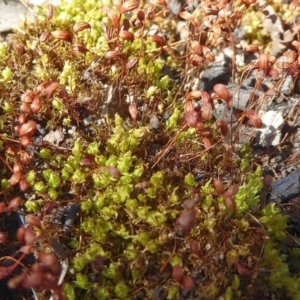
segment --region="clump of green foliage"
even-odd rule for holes
[[[174,35],[174,22],[163,20],[161,15],[167,13],[165,7],[130,1],[111,7],[110,2],[74,1],[72,5],[65,4],[55,9],[51,5],[39,11],[35,23],[27,23],[5,44],[0,44],[0,101],[2,114],[0,118],[1,182],[2,212],[18,210],[23,201],[31,231],[19,232],[18,241],[41,254],[35,267],[25,266],[17,281],[10,281],[11,286],[21,285],[50,290],[67,299],[178,299],[180,295],[194,299],[254,299],[263,299],[289,297],[296,300],[299,295],[299,278],[290,276],[290,266],[299,256],[299,251],[285,246],[287,219],[273,203],[264,206],[261,198],[262,182],[262,170],[253,166],[250,144],[246,144],[235,156],[235,150],[224,145],[222,138],[226,133],[226,126],[216,123],[211,116],[211,102],[209,93],[185,92],[165,70],[167,63],[177,72],[186,74],[188,67],[205,68],[206,64],[214,59],[214,51],[229,41],[229,36],[236,23],[226,23],[221,29],[229,34],[221,41],[210,33],[199,38],[199,32],[193,33],[188,41],[187,59],[183,59],[167,42],[168,36],[163,34],[163,29],[170,29],[169,35]],[[58,276],[52,269],[45,269],[54,286],[42,282],[36,286],[24,276],[42,270],[44,253],[53,252],[53,238],[59,242],[65,254],[59,255],[56,247],[54,251],[63,261],[67,256],[70,265],[62,285],[57,283]],[[53,219],[60,208],[67,208],[74,203],[79,205],[80,210],[74,224],[66,229],[62,217],[55,223]],[[195,27],[206,13],[204,5],[192,14],[182,11],[181,16]],[[195,101],[198,97],[206,101],[206,114],[197,112]],[[150,34],[153,24],[161,23],[163,27]],[[236,15],[247,8],[242,3],[236,10]],[[4,277],[8,269],[1,269],[0,277]],[[184,103],[178,99],[184,96]]]

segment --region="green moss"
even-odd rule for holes
[[[159,48],[146,33],[153,23],[160,22],[162,27],[174,30],[174,23],[163,20],[160,12],[145,21],[145,35],[137,35],[142,26],[131,26],[130,30],[135,34],[134,41],[122,41],[118,32],[111,27],[112,19],[99,8],[100,4],[92,0],[84,2],[73,0],[72,5],[63,4],[56,8],[52,21],[47,21],[45,9],[40,9],[36,24],[29,24],[13,37],[18,41],[9,48],[0,44],[1,90],[1,154],[10,167],[23,152],[30,154],[30,159],[23,164],[24,176],[32,188],[24,194],[26,211],[40,213],[49,201],[55,208],[76,202],[81,206],[78,221],[66,235],[52,228],[54,224],[45,216],[43,220],[44,232],[42,247],[54,237],[63,240],[74,273],[69,273],[62,287],[66,298],[71,299],[85,295],[86,299],[138,299],[138,292],[143,291],[142,297],[153,297],[153,288],[157,286],[165,290],[167,299],[178,299],[182,287],[172,279],[172,266],[179,265],[183,267],[185,274],[200,275],[201,279],[195,290],[197,299],[238,299],[251,295],[250,286],[262,286],[267,294],[279,299],[286,293],[294,300],[299,296],[299,278],[290,276],[291,264],[298,271],[299,249],[290,249],[285,245],[287,220],[274,203],[260,209],[261,169],[253,166],[251,147],[246,143],[239,152],[241,161],[233,160],[232,150],[223,145],[214,120],[203,120],[203,127],[188,128],[184,119],[185,107],[177,100],[185,95],[170,75],[162,74],[167,61],[180,72],[184,62],[172,47]],[[16,131],[14,117],[21,116],[20,97],[27,90],[32,90],[41,98],[42,108],[35,113],[28,113],[27,118],[35,121],[46,133],[60,128],[65,135],[62,142],[45,144],[36,139],[30,147],[14,146],[20,137]],[[225,190],[235,183],[240,189],[232,198],[237,210],[228,209],[223,197],[215,194],[213,181],[215,177],[227,178]],[[72,37],[72,43],[51,38],[44,44],[35,40],[45,30],[53,30],[67,29]],[[17,186],[10,186],[11,170],[3,164],[0,192],[9,198],[20,192]],[[35,91],[42,81],[57,82],[61,85],[52,95]],[[179,221],[183,212],[194,213],[194,223],[186,235]],[[88,21],[92,28],[75,34],[72,27],[78,21]],[[138,112],[136,120],[129,114],[127,98],[136,105]],[[81,44],[89,50],[86,54],[74,52],[73,45]],[[191,253],[190,240],[199,241],[199,253]],[[120,53],[112,58],[106,57],[107,51],[112,51],[120,45]],[[148,122],[152,116],[157,117],[160,125],[153,129]],[[134,21],[135,13],[120,16],[120,23],[127,17]],[[109,1],[102,1],[101,5],[117,10]],[[203,137],[208,139],[213,147],[204,148]],[[182,207],[186,200],[195,202],[193,207]],[[126,65],[133,58],[139,59],[134,67]],[[104,259],[103,266],[96,265],[99,258]],[[206,41],[209,46],[212,37],[208,36]],[[109,33],[113,34],[109,40],[104,36]]]

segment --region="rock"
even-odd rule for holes
[[[217,65],[212,64],[210,67],[205,70],[203,74],[201,79],[202,81],[200,89],[208,92],[212,91],[214,85],[218,83],[221,83],[226,85],[229,84],[231,77],[231,71],[232,73],[231,67],[227,65],[223,66]]]
[[[4,0],[6,1],[0,0],[0,13],[1,11],[0,20],[0,32],[5,32],[10,31],[18,25],[19,25],[24,18],[31,19],[33,20],[34,15],[27,7],[18,0]],[[53,0],[49,1],[43,0],[30,0],[28,3],[31,6],[38,6],[45,5],[49,3],[56,5],[60,5],[60,0]],[[25,4],[28,1],[24,1]]]
[[[227,107],[226,102],[223,100],[214,100],[214,106],[213,115],[216,120],[222,120],[230,124],[235,122],[237,121],[234,110],[233,112],[230,107]]]
[[[229,89],[232,95],[232,105],[234,108],[242,111],[245,110],[249,101],[249,100],[253,94],[253,91],[249,89],[245,89],[243,86],[239,87],[238,85],[234,85],[236,86],[229,87]]]
[[[27,10],[25,6],[18,0],[9,0],[5,1],[0,1],[0,9],[1,13],[0,20],[0,32],[6,32],[11,30],[19,24],[24,18],[24,16],[31,18],[33,17],[33,14]]]
[[[55,146],[58,146],[61,141],[63,141],[64,137],[64,136],[63,132],[59,129],[54,130],[56,131],[51,131],[46,135],[43,137],[43,141]]]
[[[69,207],[67,216],[63,227],[63,231],[64,233],[68,233],[71,229],[71,227],[73,224],[76,218],[78,212],[80,208],[78,204],[76,202]]]
[[[167,6],[170,11],[173,15],[176,15],[180,13],[182,6],[184,2],[185,1],[179,0],[171,0],[168,2],[168,6]]]
[[[188,25],[186,21],[184,21],[180,20],[179,22],[178,20],[176,27],[176,31],[180,36],[180,40],[187,40],[189,38],[189,34],[187,30],[184,30],[183,32],[182,28],[184,27],[188,28]]]
[[[262,127],[257,130],[257,134],[255,139],[255,143],[259,145],[264,147],[269,146],[276,146],[280,143],[281,137],[281,129],[283,125],[284,121],[282,116],[282,112],[278,111],[268,110],[270,111],[265,112],[261,118],[263,123]]]
[[[159,128],[160,124],[160,122],[156,115],[152,115],[149,121],[150,127],[150,128],[155,130]]]
[[[283,83],[280,88],[280,91],[283,95],[288,96],[292,94],[294,86],[293,87],[294,83],[293,85],[293,79],[291,75],[287,76],[284,80]]]
[[[290,174],[286,177],[276,181],[273,183],[272,188],[269,199],[271,201],[281,202],[285,202],[292,199],[293,198],[297,197],[300,193],[300,169],[299,169],[294,172]]]

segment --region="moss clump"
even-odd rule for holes
[[[73,5],[61,5],[52,16],[53,6],[40,10],[34,24],[27,23],[5,44],[0,45],[1,93],[0,145],[1,155],[1,190],[3,210],[17,210],[23,200],[30,225],[18,241],[44,255],[53,249],[62,260],[68,258],[70,267],[61,286],[57,284],[57,275],[46,269],[53,285],[42,281],[36,286],[25,282],[24,275],[33,274],[45,263],[40,256],[34,266],[24,266],[24,272],[16,276],[20,285],[51,290],[70,299],[177,299],[181,296],[192,299],[260,299],[281,298],[286,295],[297,300],[299,278],[289,276],[289,261],[293,262],[299,255],[297,250],[285,247],[287,220],[273,204],[263,207],[260,195],[262,188],[261,169],[253,166],[250,144],[245,146],[234,156],[235,150],[224,145],[222,140],[228,128],[212,119],[212,95],[202,91],[184,92],[174,76],[166,71],[168,62],[173,72],[182,72],[185,82],[190,67],[205,68],[206,64],[214,59],[214,53],[230,40],[230,35],[238,21],[233,18],[231,24],[224,23],[224,18],[214,20],[224,34],[219,36],[211,30],[206,33],[198,29],[202,17],[207,17],[204,5],[192,13],[182,12],[180,16],[191,23],[190,39],[179,43],[187,46],[186,61],[168,40],[175,41],[174,20],[161,18],[166,10],[158,6],[131,1],[112,6],[107,3],[85,2],[73,0]],[[81,208],[76,218],[67,216],[77,204]],[[245,5],[233,8],[235,13],[245,10]],[[219,91],[229,94],[225,87],[219,84]],[[183,274],[174,275],[176,268]],[[58,240],[63,250],[56,247]],[[209,10],[224,9],[220,6]],[[221,178],[217,186],[216,178]]]

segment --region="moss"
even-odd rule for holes
[[[153,299],[155,288],[160,288],[168,299],[177,299],[185,287],[171,278],[172,268],[179,265],[196,282],[195,299],[215,299],[221,296],[225,299],[254,298],[258,295],[279,298],[286,293],[294,300],[298,297],[299,278],[290,276],[290,265],[299,255],[298,251],[285,247],[287,219],[273,203],[260,208],[261,176],[263,171],[258,167],[254,167],[250,144],[239,150],[240,161],[234,160],[232,151],[221,142],[221,134],[215,121],[211,119],[198,122],[196,126],[188,126],[185,118],[187,98],[183,104],[177,99],[184,94],[173,77],[162,73],[166,61],[181,72],[185,62],[177,52],[163,47],[160,38],[146,35],[152,24],[162,22],[161,28],[171,30],[171,43],[175,38],[173,21],[163,20],[159,7],[150,15],[151,6],[141,4],[140,10],[148,15],[144,24],[130,27],[135,41],[121,39],[118,28],[114,29],[112,15],[117,14],[120,25],[126,23],[125,19],[139,23],[135,13],[119,14],[117,5],[111,7],[102,0],[102,8],[93,0],[83,2],[74,0],[72,5],[63,4],[55,9],[54,17],[48,20],[46,8],[40,9],[35,24],[25,24],[8,45],[0,44],[1,90],[1,151],[2,163],[1,196],[11,198],[20,194],[24,197],[26,212],[34,212],[43,216],[43,236],[39,251],[48,246],[50,239],[57,238],[64,244],[73,273],[68,273],[62,288],[67,299],[76,299],[82,295],[87,299]],[[80,205],[79,221],[69,231],[57,230],[51,214],[47,216],[48,206],[65,207],[72,202]],[[38,132],[27,146],[19,143],[23,137],[14,128],[23,124],[20,120],[25,114],[25,119],[34,120],[39,126]],[[22,165],[21,177],[26,179],[31,188],[22,193],[18,187],[19,181],[11,185],[12,165],[17,162]],[[231,202],[226,202],[225,194],[216,194],[213,179],[217,177],[229,178],[224,186],[227,191],[236,183],[238,191],[229,196]],[[46,31],[67,30],[72,40],[51,37],[43,43],[36,38]],[[25,91],[32,91],[42,106],[33,113],[32,102],[29,107],[22,107]],[[64,136],[62,141],[44,142],[43,137],[59,129]],[[73,29],[74,23],[85,20],[92,28],[76,33]],[[128,102],[132,102],[138,109],[138,119],[133,118],[128,111]],[[155,115],[159,121],[157,128],[149,126],[149,118]],[[215,51],[219,47],[212,47],[213,37],[209,36],[204,43]],[[193,252],[191,240],[199,244],[199,250]],[[82,53],[73,46],[83,46]],[[56,88],[50,89],[50,83],[55,83]],[[24,151],[30,158],[24,161]],[[186,229],[181,222],[189,223]],[[182,215],[188,218],[182,222]]]

